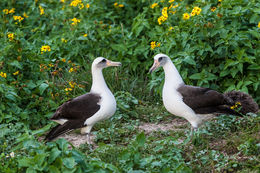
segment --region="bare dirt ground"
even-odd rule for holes
[[[139,129],[144,131],[146,133],[150,133],[154,131],[167,131],[172,130],[176,131],[180,130],[184,130],[184,126],[188,125],[188,122],[186,120],[182,119],[176,119],[172,120],[170,123],[166,123],[160,122],[159,124],[153,123],[144,123],[137,127],[139,128]]]

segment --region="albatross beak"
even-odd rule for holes
[[[150,68],[149,73],[151,73],[160,66],[160,62],[159,64],[158,60],[154,60],[153,66]]]
[[[112,62],[114,61],[107,60],[107,61],[106,65],[109,66],[120,66],[123,65],[119,62]]]

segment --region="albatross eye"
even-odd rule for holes
[[[157,60],[160,62],[163,58],[164,57],[161,57]]]
[[[105,63],[106,63],[106,59],[104,59],[100,62]]]

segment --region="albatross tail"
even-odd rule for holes
[[[239,113],[245,114],[251,112],[251,113],[255,113],[259,112],[259,108],[257,103],[255,102],[251,96],[245,93],[238,91],[229,91],[231,92],[224,93],[224,95],[232,99],[236,105],[234,105],[235,107],[240,104],[241,106],[241,110],[240,108]]]

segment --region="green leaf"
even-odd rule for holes
[[[49,168],[49,172],[52,173],[60,173],[59,169],[52,165],[50,165]]]
[[[111,48],[119,52],[122,52],[127,51],[127,47],[123,44],[113,44],[112,43]]]
[[[61,151],[57,148],[56,147],[52,149],[50,153],[50,155],[48,163],[51,164],[54,160],[55,162],[55,160],[61,153]]]
[[[197,80],[199,79],[202,79],[202,74],[200,73],[196,73],[192,75],[188,78]]]
[[[187,63],[192,65],[196,65],[196,63],[191,56],[186,56],[188,57],[185,57],[183,61]]]
[[[43,83],[39,86],[40,94],[41,96],[45,90],[49,87],[49,85],[45,83]]]
[[[146,138],[145,137],[144,132],[140,133],[136,138],[136,141],[138,145],[139,146],[143,146],[145,142]]]
[[[34,162],[33,164],[32,158],[28,157],[23,157],[23,158],[18,160],[18,166],[21,167],[29,167],[34,165]]]
[[[70,169],[74,168],[77,163],[75,162],[74,158],[70,158],[72,157],[68,158],[64,158],[62,159],[64,166]]]
[[[8,64],[15,67],[16,67],[20,69],[22,69],[22,67],[18,61],[16,60]]]
[[[51,126],[51,124],[49,124],[47,125],[42,128],[32,131],[32,135],[41,134],[42,134],[49,130]]]

